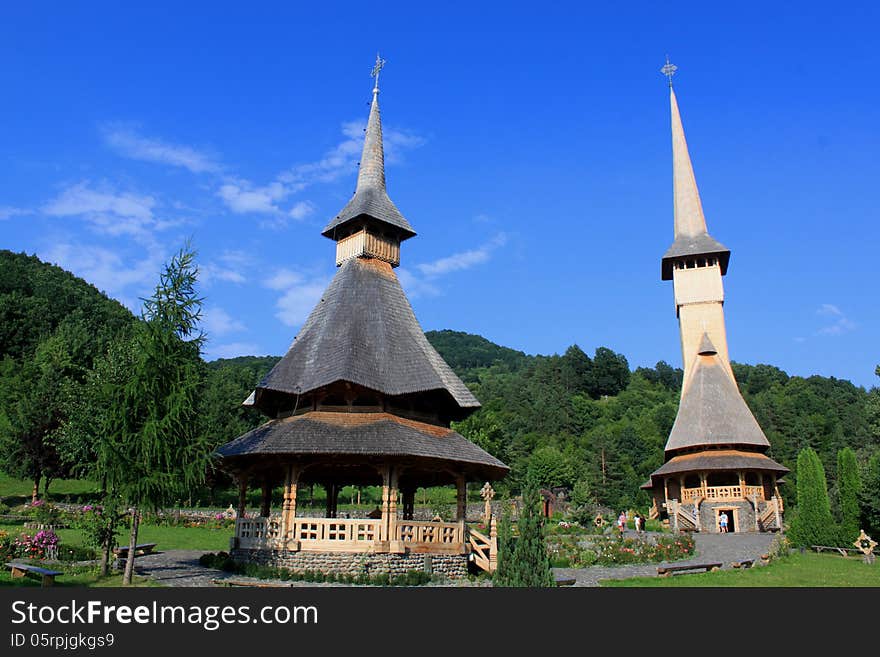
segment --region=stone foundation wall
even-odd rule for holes
[[[285,551],[233,549],[230,556],[237,562],[249,562],[267,566],[285,568],[294,572],[315,571],[326,573],[347,574],[356,575],[366,573],[373,575],[386,572],[391,575],[402,575],[411,570],[420,571],[430,569],[433,574],[453,579],[465,578],[468,573],[468,555],[383,554],[315,552],[297,552]]]
[[[750,502],[743,501],[704,502],[700,506],[700,520],[703,533],[718,533],[717,516],[717,509],[737,509],[737,521],[734,529],[736,533],[745,532],[756,532],[754,510]],[[733,517],[732,513],[728,510],[728,516]]]

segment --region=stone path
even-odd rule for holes
[[[180,550],[170,550],[136,558],[135,565],[137,574],[150,577],[163,585],[173,587],[214,587],[213,580],[231,578],[266,583],[270,581],[243,577],[204,567],[198,563],[199,557],[206,551]],[[768,550],[775,535],[770,534],[734,533],[730,534],[695,534],[696,554],[694,558],[674,563],[680,564],[710,561],[723,563],[723,568],[730,568],[731,562],[757,558]],[[609,567],[597,566],[582,569],[562,568],[554,569],[554,575],[576,579],[574,586],[583,587],[599,587],[599,581],[605,579],[624,579],[633,577],[656,576],[657,563]],[[317,583],[280,580],[274,583],[280,586],[349,586],[336,583]],[[464,581],[454,583],[436,584],[448,586],[484,586],[488,584]]]
[[[724,569],[731,568],[731,562],[754,558],[757,562],[760,555],[767,552],[775,535],[762,533],[700,534],[694,534],[696,552],[693,558],[673,563],[680,564],[710,562],[721,562]],[[557,577],[575,578],[575,587],[597,587],[602,579],[625,579],[634,577],[657,576],[657,566],[669,564],[652,563],[620,566],[596,566],[582,569],[564,568],[552,569]]]

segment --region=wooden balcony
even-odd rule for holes
[[[709,501],[728,500],[738,500],[749,499],[754,496],[759,500],[764,500],[764,490],[762,486],[744,486],[734,485],[732,486],[714,486],[682,489],[681,495],[683,503],[690,502],[703,498]]]

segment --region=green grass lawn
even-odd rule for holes
[[[710,573],[687,574],[668,577],[650,577],[603,581],[602,586],[625,587],[880,587],[880,559],[871,565],[865,564],[860,557],[843,557],[838,555],[807,553],[801,554],[796,552],[775,561],[769,565],[742,570],[723,570]]]
[[[67,570],[64,566],[60,567],[50,566],[50,569],[64,571],[64,574],[56,576],[54,587],[122,587],[122,573],[115,574],[102,578],[94,571],[81,568]],[[40,579],[27,577],[12,579],[11,570],[5,569],[0,574],[0,587],[41,587]],[[149,578],[133,576],[133,586],[142,587],[155,587],[162,586]]]
[[[69,480],[53,480],[50,485],[50,499],[56,501],[64,501],[67,496],[74,502],[81,499],[91,499],[97,495],[98,487],[94,482],[83,480],[71,479]],[[4,500],[7,505],[11,506],[30,501],[33,485],[32,481],[16,479],[0,473],[0,499]],[[41,483],[40,496],[42,497],[43,486]]]
[[[157,543],[156,551],[177,549],[214,551],[229,550],[229,539],[233,533],[233,529],[211,529],[204,527],[177,527],[142,524],[139,529],[138,543]],[[56,531],[60,540],[60,550],[66,545],[83,545],[83,535],[80,529],[60,529]],[[12,535],[17,535],[23,532],[33,534],[35,530],[26,529],[20,524],[0,524],[0,531],[5,531]],[[129,539],[128,528],[123,528],[119,535],[119,544],[128,545]]]

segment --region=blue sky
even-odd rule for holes
[[[371,88],[369,72],[378,49],[386,60],[381,92],[389,193],[419,235],[404,244],[399,275],[425,330],[448,328],[476,333],[527,353],[558,353],[574,342],[590,353],[601,345],[625,353],[631,365],[682,364],[670,282],[660,281],[660,258],[672,240],[671,154],[668,95],[660,69],[667,53],[679,68],[676,89],[709,229],[733,253],[725,285],[729,349],[736,362],[775,364],[792,374],[834,376],[872,387],[880,358],[876,282],[880,126],[876,4],[779,6],[634,3],[624,9],[584,3],[326,3],[320,7],[298,3],[149,3],[149,8],[120,8],[117,3],[32,3],[5,7],[0,27],[0,126],[0,247],[36,254],[78,274],[135,310],[153,287],[162,264],[190,236],[200,255],[209,357],[283,353],[334,272],[334,244],[318,233],[352,194]]]

